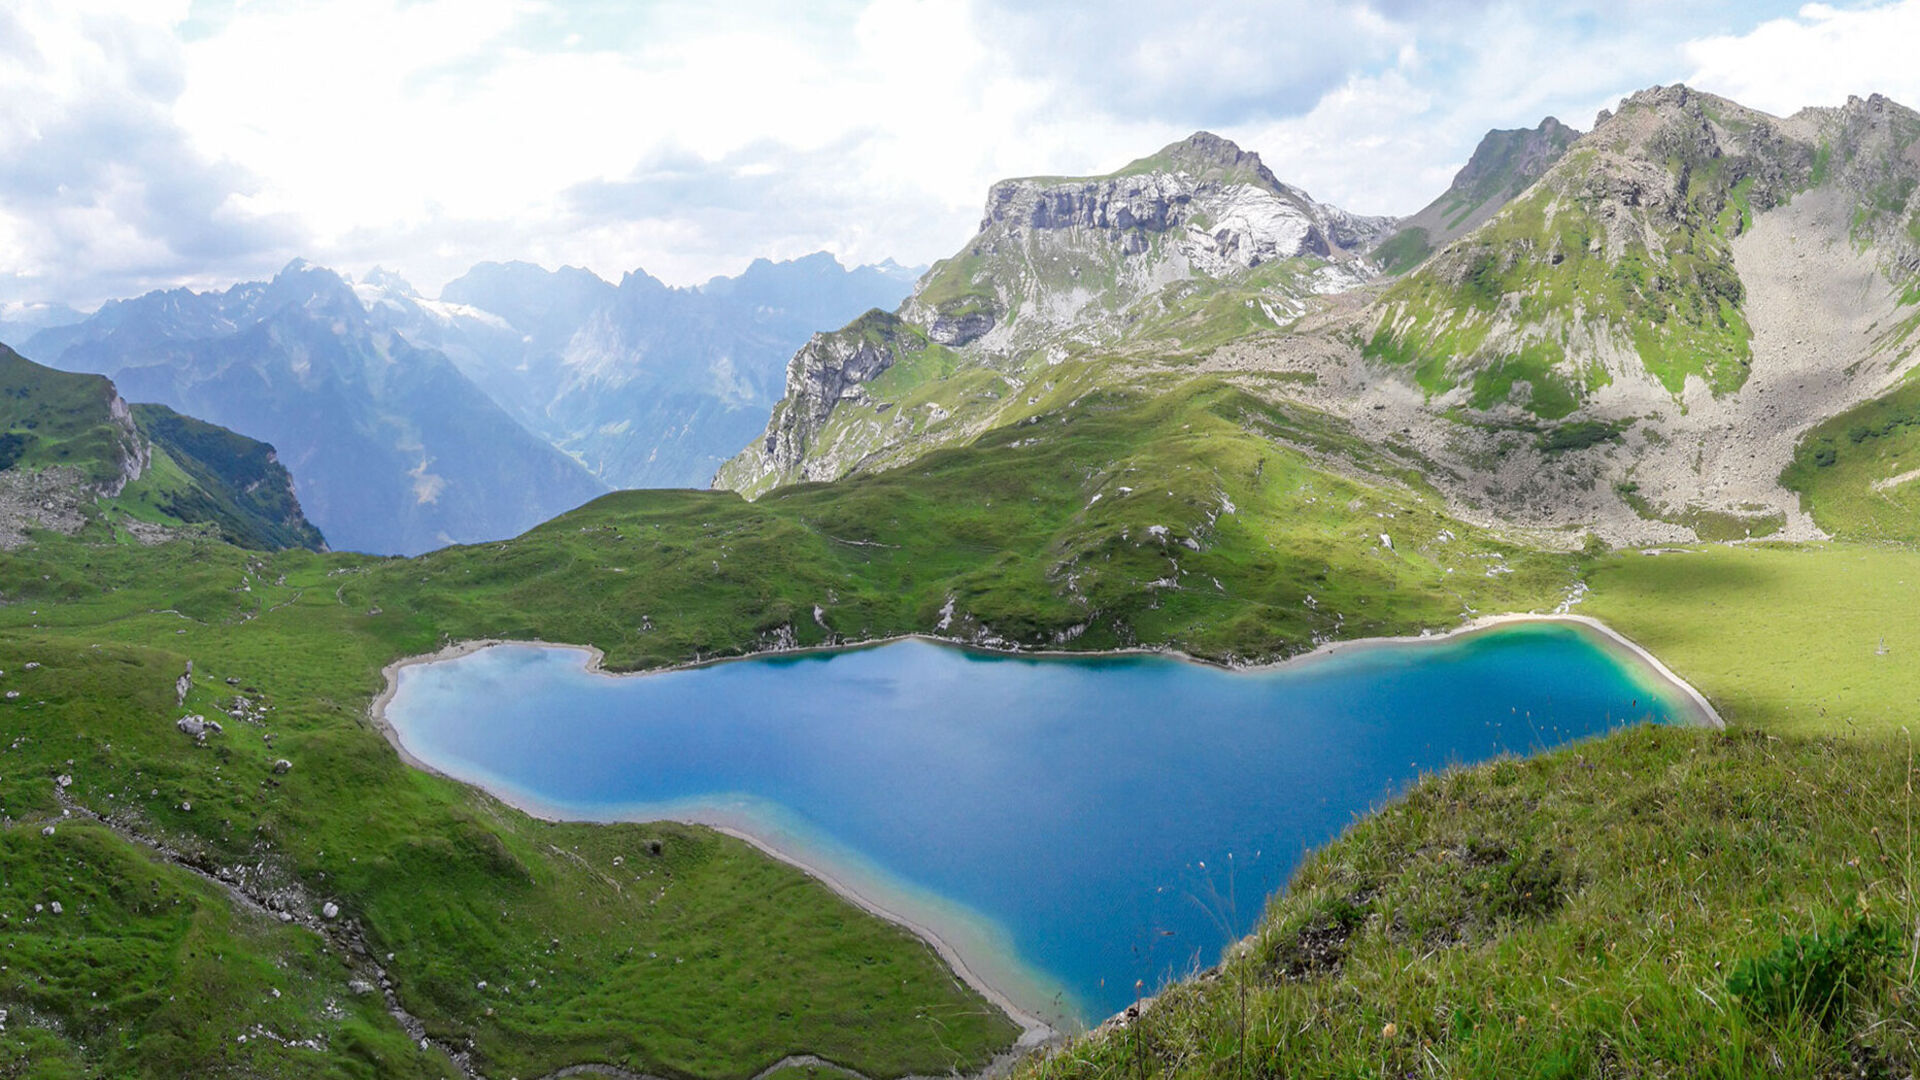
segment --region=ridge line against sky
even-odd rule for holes
[[[1598,109],[1643,86],[1681,81],[1777,114],[1875,92],[1920,105],[1920,0],[1829,5],[1637,0],[1551,4],[1394,0],[1334,7],[1305,0],[1071,3],[1060,0],[834,0],[806,7],[755,0],[720,5],[509,0],[0,0],[0,306],[47,300],[81,306],[175,284],[204,289],[267,276],[296,255],[358,275],[383,264],[428,293],[485,259],[582,265],[611,280],[638,267],[673,285],[741,272],[751,259],[831,251],[845,263],[926,263],[955,251],[972,233],[989,183],[1011,175],[1104,173],[1202,127],[1234,139],[1318,199],[1361,213],[1409,214],[1441,191],[1487,128],[1531,126],[1550,113],[1585,131]]]

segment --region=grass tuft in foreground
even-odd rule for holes
[[[1915,997],[1916,880],[1912,759],[1905,744],[1642,727],[1529,760],[1506,760],[1430,778],[1311,857],[1223,966],[1170,989],[1129,1024],[1100,1031],[1023,1068],[1025,1078],[1472,1076],[1527,1077],[1646,1076],[1703,1077],[1905,1075],[1920,1061],[1920,1006]]]

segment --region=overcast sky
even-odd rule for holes
[[[637,266],[675,284],[738,271],[755,256],[789,258],[825,248],[847,262],[925,263],[954,252],[974,231],[988,184],[1001,176],[1106,172],[1202,127],[1230,136],[1319,199],[1365,213],[1411,213],[1440,191],[1487,128],[1530,126],[1549,113],[1585,130],[1597,109],[1642,86],[1682,81],[1778,114],[1874,91],[1920,106],[1920,0],[1834,5],[1689,0],[1546,3],[1392,0],[1337,5],[1318,0],[1104,0],[866,0],[659,2],[504,0],[0,0],[0,304],[53,299],[82,306],[171,284],[211,287],[270,274],[296,254],[356,274],[381,263],[430,294],[478,260],[515,258],[585,266],[613,279]]]

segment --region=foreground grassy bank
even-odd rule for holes
[[[1894,560],[1858,578],[1861,598],[1886,607],[1877,583],[1904,556],[1855,547],[1600,559],[1540,552],[1450,518],[1414,472],[1356,443],[1323,416],[1264,405],[1225,385],[1196,379],[1179,394],[1097,393],[892,473],[776,492],[751,505],[725,493],[639,492],[609,496],[517,539],[402,560],[294,551],[262,555],[200,537],[147,548],[84,532],[0,556],[0,687],[22,695],[0,701],[0,837],[8,847],[0,925],[21,928],[0,976],[0,1061],[62,1062],[74,1074],[432,1075],[467,1067],[494,1075],[535,1075],[591,1061],[672,1077],[746,1078],[791,1052],[810,1052],[874,1077],[977,1069],[1014,1038],[1014,1026],[954,979],[922,943],[857,911],[804,877],[705,830],[547,825],[399,762],[365,715],[387,663],[462,639],[509,637],[594,644],[621,668],[926,631],[1005,646],[1169,646],[1218,661],[1272,657],[1325,640],[1448,629],[1472,613],[1552,608],[1585,575],[1590,606],[1712,695],[1735,726],[1780,725],[1868,658],[1826,662],[1768,619],[1833,601],[1817,559]],[[1760,845],[1751,854],[1754,875],[1803,873],[1803,848]],[[1802,664],[1808,681],[1743,689],[1773,662]],[[1574,828],[1577,806],[1551,801],[1537,828]],[[1686,760],[1639,757],[1629,762],[1651,784]],[[221,721],[202,741],[173,726],[184,712]],[[1621,875],[1671,854],[1619,847]],[[1659,895],[1655,921],[1682,918],[1687,894]],[[70,885],[87,918],[47,907]],[[175,681],[191,659],[193,689],[176,704]],[[1459,803],[1459,829],[1492,828]],[[1895,701],[1867,688],[1855,712]],[[187,1001],[196,1035],[178,1037]]]
[[[1906,1076],[1920,1060],[1920,1010],[1914,995],[1914,840],[1905,826],[1915,808],[1907,747],[1876,740],[1781,738],[1754,732],[1638,729],[1529,760],[1506,761],[1433,777],[1315,854],[1218,971],[1173,987],[1130,1024],[1086,1038],[1023,1068],[1028,1077],[1242,1076],[1337,1077],[1380,1076]]]

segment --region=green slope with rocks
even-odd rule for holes
[[[1400,274],[1413,269],[1433,253],[1483,223],[1526,189],[1557,161],[1580,133],[1549,116],[1533,129],[1492,130],[1485,136],[1445,192],[1415,214],[1403,220],[1369,253],[1388,274]]]
[[[919,941],[740,844],[701,828],[547,824],[401,761],[368,716],[387,664],[461,640],[519,638],[590,644],[627,670],[916,633],[1005,650],[1167,648],[1226,663],[1292,656],[1329,640],[1450,629],[1479,614],[1586,606],[1700,680],[1732,731],[1632,731],[1533,760],[1434,777],[1318,855],[1220,971],[1172,988],[1145,1014],[1024,1066],[1030,1073],[1724,1075],[1912,1068],[1916,1014],[1909,927],[1916,900],[1891,828],[1912,798],[1893,731],[1912,695],[1855,640],[1862,620],[1909,626],[1886,579],[1920,575],[1909,548],[1789,546],[1607,554],[1610,506],[1672,541],[1808,525],[1772,503],[1782,465],[1803,445],[1811,520],[1843,522],[1860,483],[1895,465],[1911,336],[1913,114],[1878,98],[1780,120],[1677,87],[1636,95],[1492,216],[1389,284],[1365,260],[1391,224],[1315,204],[1226,141],[1198,135],[1108,176],[996,185],[980,236],[894,313],[873,312],[803,348],[766,434],[722,473],[735,491],[616,492],[509,540],[397,559],[237,547],[216,527],[141,535],[126,494],[83,489],[81,521],[0,553],[0,788],[5,914],[35,936],[0,974],[0,1062],[50,1061],[76,1074],[542,1075],[599,1065],[660,1077],[749,1078],[799,1052],[871,1078],[982,1069],[1018,1032]],[[270,478],[270,458],[179,420],[129,417],[182,477]],[[286,503],[257,493],[237,511],[289,538]],[[1478,209],[1512,187],[1525,155],[1499,156]]]
[[[286,547],[324,548],[323,537],[303,516],[289,476],[270,446],[154,405],[129,406],[105,377],[60,372],[34,363],[0,345],[0,545],[23,543],[34,530],[105,533],[132,542],[151,542],[186,531],[209,532],[239,546],[271,550]]]

